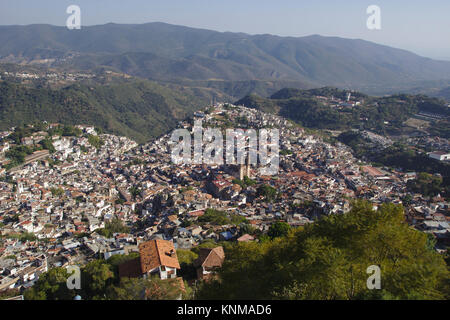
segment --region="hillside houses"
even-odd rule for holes
[[[358,197],[372,201],[376,205],[386,202],[401,203],[407,194],[413,199],[406,206],[408,224],[435,236],[439,248],[444,247],[449,238],[449,205],[444,198],[425,199],[419,195],[409,195],[405,183],[416,176],[385,168],[376,168],[355,158],[348,147],[340,143],[330,144],[283,119],[254,109],[219,104],[198,115],[206,127],[210,125],[222,126],[224,117],[232,124],[240,121],[256,128],[275,127],[280,130],[280,168],[275,176],[261,175],[255,166],[251,166],[244,180],[236,171],[236,165],[221,164],[213,165],[200,164],[184,165],[174,164],[171,158],[170,133],[140,146],[126,137],[98,134],[105,143],[97,149],[90,145],[86,137],[57,137],[52,141],[55,152],[10,171],[0,184],[0,212],[1,234],[5,240],[0,247],[0,269],[2,260],[7,268],[12,262],[6,257],[15,255],[21,261],[45,254],[48,267],[65,266],[71,263],[86,263],[93,259],[110,257],[116,254],[125,254],[135,250],[140,251],[140,258],[129,261],[119,268],[121,276],[141,277],[155,275],[162,279],[179,279],[179,267],[176,250],[193,248],[205,241],[257,241],[260,234],[266,233],[274,222],[283,221],[294,227],[306,225],[328,215],[341,214],[350,210],[352,198]],[[199,278],[204,278],[224,260],[219,248],[209,251],[203,250],[199,262]],[[20,280],[5,274],[2,281],[6,287],[15,286],[30,278]],[[275,189],[273,197],[269,198],[258,192],[263,185]],[[208,208],[220,212],[220,219],[204,219]],[[91,126],[79,126],[82,131],[94,135]],[[179,128],[190,128],[188,121],[181,121]],[[121,227],[114,230],[113,225]]]

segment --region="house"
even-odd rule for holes
[[[197,211],[192,211],[187,213],[187,216],[190,217],[197,218],[204,215],[205,211],[206,210],[195,210]]]
[[[217,268],[221,268],[225,257],[224,251],[222,246],[211,249],[212,248],[200,248],[199,257],[194,261],[194,265],[197,270],[197,275],[198,279],[210,279],[214,274]]]
[[[176,272],[180,267],[176,252],[172,241],[162,240],[158,239],[141,243],[139,246],[140,257],[126,262],[120,265],[119,266],[119,276],[132,278],[141,277],[147,278],[149,275],[156,274],[162,279],[169,279],[177,277]]]
[[[429,154],[429,157],[433,159],[440,160],[438,161],[443,161],[450,160],[450,153],[446,152],[437,151]]]

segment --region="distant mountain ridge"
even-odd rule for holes
[[[86,69],[101,66],[105,66],[133,75],[159,81],[177,82],[182,81],[296,81],[301,89],[328,85],[346,88],[377,90],[381,92],[397,86],[404,87],[413,82],[450,79],[450,62],[431,60],[406,51],[365,41],[321,36],[316,35],[298,38],[269,35],[250,35],[242,33],[221,32],[177,26],[163,23],[150,23],[137,25],[108,24],[104,25],[84,27],[80,30],[70,30],[66,28],[47,25],[13,26],[0,26],[0,62],[28,62],[50,59],[47,63],[67,67]]]

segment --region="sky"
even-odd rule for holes
[[[152,22],[161,22],[220,31],[241,32],[252,34],[269,34],[300,37],[315,34],[348,38],[357,38],[408,50],[429,58],[450,60],[450,0],[273,0],[90,0],[0,0],[0,25],[9,25],[48,24],[64,26],[69,15],[65,12],[69,5],[78,5],[81,10],[81,27],[109,23],[127,23],[136,24]],[[369,16],[366,11],[369,5],[376,5],[380,8],[381,18],[381,30],[368,30],[366,22]]]

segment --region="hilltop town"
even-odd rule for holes
[[[235,128],[279,128],[280,165],[278,175],[261,176],[253,165],[175,165],[170,157],[173,144],[169,133],[140,146],[131,139],[98,132],[93,126],[81,125],[70,128],[57,124],[45,123],[17,138],[16,128],[2,133],[0,147],[2,165],[0,188],[0,290],[31,287],[42,273],[54,267],[85,264],[94,259],[107,259],[115,255],[139,251],[139,245],[153,240],[170,242],[170,250],[191,249],[206,241],[225,242],[257,241],[267,233],[275,222],[284,222],[294,227],[310,224],[324,216],[341,214],[349,211],[354,198],[368,199],[376,206],[387,202],[404,204],[407,220],[413,227],[431,234],[437,241],[436,250],[444,251],[449,239],[449,202],[439,196],[430,198],[408,191],[407,182],[416,178],[417,173],[394,170],[387,167],[375,167],[356,158],[349,147],[339,142],[331,143],[284,118],[254,109],[226,104],[216,104],[194,114],[192,118],[179,122],[178,127],[191,130],[195,120],[202,120],[204,127]],[[11,150],[25,150],[28,154],[22,159],[10,160]],[[366,137],[382,144],[390,143],[367,131]],[[178,269],[178,262],[174,263],[174,269]],[[223,252],[217,249],[222,260]]]

